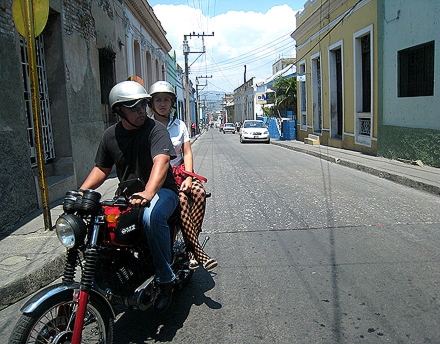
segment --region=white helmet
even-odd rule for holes
[[[174,88],[169,82],[165,81],[157,81],[152,85],[150,86],[149,91],[150,96],[153,97],[154,94],[159,93],[169,93],[173,95],[174,99],[176,99],[176,94]]]
[[[171,108],[171,111],[170,116],[173,118],[177,117],[177,96],[175,92],[174,88],[169,82],[165,81],[158,81],[151,85],[149,89],[150,99],[148,102],[149,107],[153,109],[152,99],[155,94],[160,93],[164,93],[171,94],[173,98],[173,104]]]
[[[122,81],[114,86],[111,90],[109,96],[109,102],[113,111],[116,104],[134,101],[133,105],[135,105],[136,101],[139,101],[143,99],[149,100],[151,98],[142,85],[135,81]]]

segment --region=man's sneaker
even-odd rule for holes
[[[172,294],[173,286],[174,282],[170,282],[168,283],[160,284],[158,285],[159,289],[159,293],[154,303],[154,307],[156,311],[161,312],[165,312],[168,308],[171,303],[172,299]]]

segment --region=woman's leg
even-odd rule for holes
[[[204,263],[211,258],[204,252],[199,243],[198,238],[201,228],[205,211],[205,191],[199,180],[194,179],[192,189],[189,195],[182,192],[179,193],[180,208],[181,208],[180,224],[185,238],[189,247],[189,251],[193,254],[195,259],[200,263]],[[190,206],[189,196],[192,198]],[[197,186],[197,185],[201,185],[201,189]],[[196,180],[199,183],[195,183]]]
[[[191,209],[190,217],[191,217],[193,224],[197,237],[198,237],[201,231],[203,221],[205,213],[206,201],[206,192],[200,180],[196,179],[193,179],[191,191],[191,195],[193,202]]]

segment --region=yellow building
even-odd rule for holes
[[[374,154],[377,152],[377,114],[378,108],[377,83],[377,0],[342,0],[324,1],[308,0],[303,10],[296,15],[297,29],[291,34],[297,45],[298,112],[297,139],[302,141],[310,135],[317,135],[321,144]]]

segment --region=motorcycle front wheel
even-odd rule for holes
[[[10,338],[9,344],[41,344],[45,343],[58,344],[66,344],[71,342],[78,303],[72,300],[72,298],[65,294],[58,294],[51,298],[49,303],[44,303],[31,314],[23,314],[18,321]],[[111,316],[102,301],[95,297],[91,296],[87,308],[85,316],[81,343],[90,343],[111,344],[113,341],[113,320]]]

